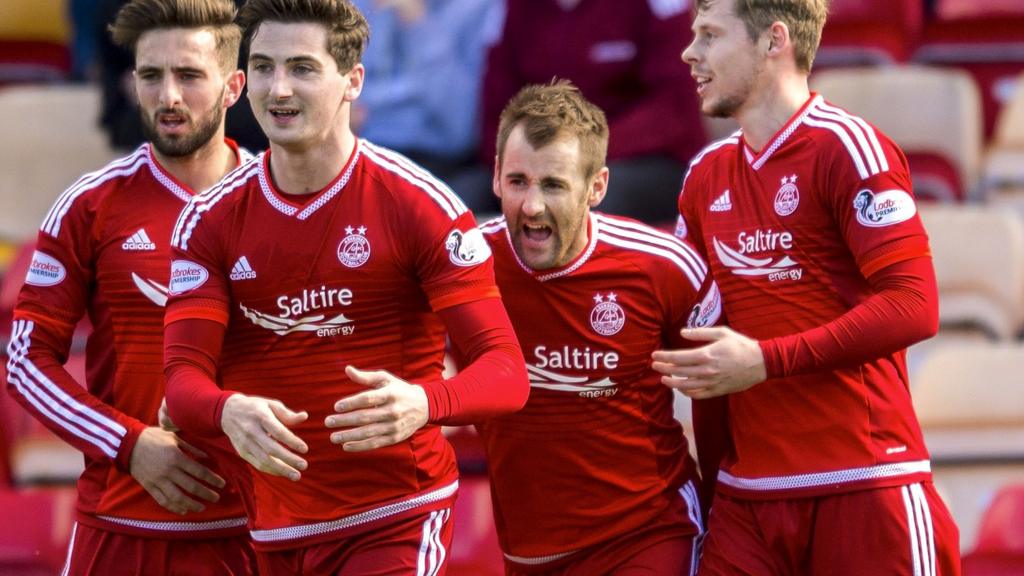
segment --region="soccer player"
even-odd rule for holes
[[[741,131],[704,149],[692,162],[679,201],[679,235],[690,239],[707,258],[720,289],[731,328],[697,329],[684,334],[707,345],[694,350],[657,352],[655,365],[668,384],[696,398],[728,394],[733,450],[723,462],[702,560],[702,574],[958,574],[958,530],[932,484],[929,459],[911,403],[904,348],[937,331],[937,295],[927,236],[917,215],[905,156],[889,138],[864,121],[809,91],[807,79],[826,16],[825,0],[699,0],[693,28],[697,36],[681,57],[691,66],[704,114],[738,119]]]
[[[129,155],[81,178],[60,196],[43,223],[26,281],[16,305],[8,368],[10,394],[52,430],[85,454],[85,469],[78,482],[77,522],[73,528],[65,574],[251,574],[255,564],[240,500],[207,465],[202,453],[156,423],[164,390],[162,341],[171,230],[178,214],[195,192],[208,188],[250,156],[224,137],[225,110],[239,98],[245,75],[236,66],[241,33],[233,21],[236,10],[231,0],[133,0],[120,10],[111,28],[113,40],[135,52],[135,83],[148,142]],[[87,375],[84,389],[63,368],[76,324],[87,313],[93,326],[86,348]]]
[[[227,435],[238,454],[250,463],[253,536],[261,572],[272,574],[443,574],[452,530],[449,513],[459,484],[453,451],[438,425],[466,423],[519,409],[530,391],[521,352],[494,283],[491,253],[470,212],[444,184],[397,153],[356,138],[350,127],[351,108],[363,85],[364,70],[359,61],[369,31],[362,15],[346,0],[249,0],[239,16],[249,48],[249,96],[271,149],[188,205],[176,224],[166,335],[167,402],[171,418],[181,429],[204,435]],[[441,378],[446,331],[472,362],[454,379]]]
[[[702,526],[696,469],[681,428],[673,414],[673,392],[651,368],[650,353],[667,345],[682,346],[681,327],[713,325],[720,315],[720,296],[703,260],[688,244],[633,220],[592,212],[608,192],[609,169],[604,165],[610,132],[604,113],[566,80],[550,84],[526,86],[510,101],[500,116],[494,184],[504,216],[481,226],[494,254],[497,280],[526,358],[532,391],[524,410],[479,425],[486,449],[498,531],[509,574],[694,574]]]

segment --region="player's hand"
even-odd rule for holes
[[[147,427],[140,435],[133,449],[130,460],[130,473],[161,506],[178,514],[203,511],[204,507],[200,501],[217,502],[220,496],[208,486],[223,488],[225,480],[193,458],[205,458],[206,454],[182,440],[172,432],[155,427]]]
[[[694,399],[705,399],[745,390],[765,380],[767,376],[763,355],[757,341],[738,333],[727,327],[684,329],[680,333],[688,340],[710,342],[698,348],[668,351],[657,351],[653,353],[653,369],[662,374],[662,382]]]
[[[344,450],[354,452],[371,450],[398,443],[406,439],[428,422],[428,403],[425,391],[419,386],[406,382],[385,371],[363,371],[347,365],[346,374],[353,382],[367,386],[372,389],[339,400],[334,406],[336,413],[327,417],[324,424],[329,428],[348,428],[331,434],[331,442],[341,444]]]
[[[166,398],[164,398],[161,403],[158,413],[158,423],[161,429],[172,432],[178,432],[179,428],[174,424],[169,415],[169,412],[167,407]]]
[[[301,477],[301,471],[307,469],[308,463],[296,453],[305,453],[309,450],[306,444],[288,428],[306,420],[309,413],[292,411],[279,401],[261,397],[234,394],[225,401],[220,425],[239,455],[257,469],[267,474],[286,477],[297,482]]]

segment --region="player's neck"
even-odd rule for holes
[[[289,194],[299,195],[316,193],[330,184],[347,164],[355,149],[356,138],[350,129],[346,128],[315,144],[305,143],[301,146],[286,146],[271,142],[270,168],[274,184],[279,191]]]
[[[220,131],[198,150],[186,156],[178,157],[167,156],[160,153],[154,145],[152,151],[161,167],[169,173],[178,181],[186,186],[192,191],[197,193],[209,189],[238,164],[238,160],[235,151],[225,143],[223,131]]]
[[[763,86],[747,105],[735,117],[742,129],[744,139],[747,145],[756,152],[760,152],[806,102],[810,95],[806,77],[802,75],[793,75],[788,77],[772,79],[769,84]]]

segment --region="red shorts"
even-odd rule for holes
[[[445,574],[453,530],[450,520],[451,508],[446,508],[402,520],[384,527],[347,538],[299,548],[268,552],[257,552],[260,576],[290,576],[298,574],[372,576],[440,576]]]
[[[117,533],[77,523],[72,530],[68,554],[62,576],[77,575],[134,576],[142,574],[149,576],[250,576],[255,574],[256,558],[248,535],[230,537],[191,539],[157,539]]]
[[[960,574],[959,531],[932,484],[928,482],[896,487],[872,489],[830,496],[764,501],[741,500],[718,493],[714,500],[700,564],[700,576],[732,575],[781,576],[804,575],[872,575],[956,576]]]
[[[673,509],[669,509],[640,530],[633,531],[597,545],[539,564],[529,565],[505,559],[505,576],[590,576],[597,575],[620,576],[693,576],[697,569],[697,559],[703,532],[698,510],[690,510],[688,503]],[[694,535],[694,524],[700,532]]]

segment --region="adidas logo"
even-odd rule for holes
[[[257,276],[255,271],[251,267],[246,256],[242,256],[235,263],[229,276],[231,280],[255,279]]]
[[[156,245],[150,239],[144,228],[141,228],[133,234],[122,244],[122,248],[125,250],[151,251],[156,249]]]
[[[730,197],[730,190],[726,189],[710,206],[710,212],[720,212],[729,211],[732,209],[732,205]]]

